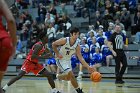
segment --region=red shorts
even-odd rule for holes
[[[6,38],[1,38],[0,41],[0,71],[6,71],[8,63],[9,60],[12,54],[13,47],[12,44],[10,37],[4,37]]]
[[[44,68],[44,66],[38,63],[35,63],[35,64],[32,62],[26,59],[23,64],[21,68],[21,70],[26,72],[28,74],[30,72],[35,73],[33,74],[38,75],[40,71],[41,72]]]

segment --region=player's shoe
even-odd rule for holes
[[[2,90],[3,92],[1,93],[5,93],[7,91],[3,89]]]
[[[77,78],[77,80],[82,80],[82,76],[80,74]]]
[[[60,91],[55,88],[56,89],[52,89],[51,92],[52,93],[62,93]]]
[[[85,93],[81,90],[83,89],[78,88],[77,90],[76,88],[77,93]]]
[[[83,72],[79,71],[78,75],[83,75]]]
[[[59,91],[55,91],[57,92],[50,92],[53,93],[62,93]]]

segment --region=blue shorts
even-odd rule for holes
[[[46,60],[46,63],[49,65],[56,65],[56,60],[53,58],[49,58],[51,59]]]

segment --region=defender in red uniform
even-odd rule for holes
[[[4,0],[0,0],[0,93],[3,93],[1,87],[1,82],[4,74],[7,68],[8,62],[10,58],[15,51],[16,43],[16,24],[13,16],[10,10],[9,10],[7,5]],[[6,19],[7,25],[7,32],[5,29],[2,23],[2,17]]]
[[[20,79],[21,77],[30,72],[33,72],[35,75],[42,74],[42,75],[47,77],[48,79],[48,81],[50,85],[52,88],[52,93],[61,93],[55,88],[55,84],[53,80],[53,76],[55,76],[55,75],[49,72],[45,69],[43,65],[39,64],[38,61],[39,58],[43,58],[45,59],[53,56],[51,52],[50,52],[48,48],[45,47],[45,45],[48,41],[48,37],[47,37],[45,32],[44,32],[39,35],[40,41],[33,45],[32,49],[29,51],[28,55],[25,60],[21,68],[21,70],[18,75],[10,80],[3,88],[4,91],[12,84],[16,81]]]

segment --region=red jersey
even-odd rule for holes
[[[30,50],[26,59],[30,61],[35,62],[37,63],[38,61],[38,59],[35,59],[31,60],[31,57],[34,50],[35,45],[38,44],[42,44],[42,42],[37,42],[37,43],[33,45],[32,49]],[[45,51],[45,47],[43,46],[41,50],[39,51],[38,56],[42,56],[40,55]]]
[[[7,33],[2,23],[2,18],[0,14],[0,39],[7,37],[9,37],[8,31]]]

